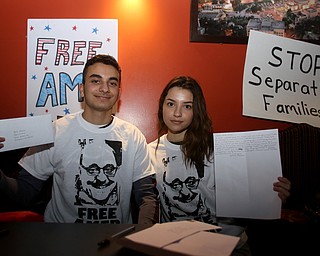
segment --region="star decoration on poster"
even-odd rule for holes
[[[44,29],[45,30],[50,31],[52,28],[51,29],[50,25],[46,25]]]
[[[65,108],[64,111],[65,116],[66,114],[70,114],[70,112],[68,108]]]
[[[96,27],[92,29],[92,33],[93,33],[97,34],[99,30],[98,29],[97,27]]]

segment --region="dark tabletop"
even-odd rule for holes
[[[126,229],[133,225],[127,224],[75,224],[71,223],[67,224],[32,222],[22,223],[24,222],[13,222],[9,223],[0,223],[0,256],[13,256],[18,255],[29,256],[35,256],[39,255],[44,256],[57,255],[61,256],[66,255],[70,256],[75,255],[106,255],[111,256],[128,255],[132,256],[144,254],[125,248],[117,243],[113,242],[106,246],[99,248],[97,243],[107,237]],[[135,225],[135,231],[141,230],[146,227]]]

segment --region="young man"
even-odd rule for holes
[[[40,191],[44,181],[53,176],[52,198],[45,209],[45,222],[115,223],[132,223],[130,198],[133,191],[139,210],[139,223],[150,224],[155,222],[157,205],[154,175],[147,149],[145,137],[135,126],[116,117],[111,112],[120,95],[121,70],[116,60],[108,55],[98,55],[87,61],[83,71],[83,82],[80,86],[80,93],[84,100],[84,110],[77,113],[68,115],[54,122],[55,139],[53,144],[31,147],[19,163],[23,168],[17,180],[8,178],[0,170],[0,191],[8,196],[12,195],[21,202],[27,203]]]

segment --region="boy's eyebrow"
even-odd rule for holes
[[[102,78],[102,76],[98,74],[92,74],[88,77],[91,78],[93,77],[98,78]],[[114,80],[118,82],[120,80],[116,77],[111,77],[107,80],[111,81],[109,80]]]
[[[88,77],[92,78],[90,77],[102,78],[102,76],[98,74],[92,74]]]
[[[109,80],[114,80],[118,82],[120,80],[116,77],[111,77],[107,80],[111,81]]]

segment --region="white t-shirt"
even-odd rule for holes
[[[204,166],[204,176],[200,177],[195,166],[185,165],[184,157],[179,145],[168,142],[167,135],[163,135],[160,140],[157,150],[156,151],[157,140],[148,144],[152,164],[156,172],[157,184],[157,188],[159,192],[160,202],[161,207],[160,218],[161,222],[178,221],[188,219],[193,219],[211,224],[216,224],[223,227],[223,232],[232,235],[239,236],[243,233],[244,229],[239,226],[233,225],[233,219],[227,218],[216,218],[216,195],[215,184],[214,167],[213,158],[210,162],[205,159]]]
[[[213,163],[205,161],[204,173],[204,177],[199,177],[197,170],[194,165],[186,167],[180,146],[169,142],[167,139],[167,135],[163,135],[160,139],[157,151],[155,152],[157,140],[153,141],[148,145],[150,152],[152,163],[156,171],[157,183],[161,204],[161,222],[173,221],[187,219],[197,219],[209,223],[216,223],[215,204],[215,190],[214,167]]]
[[[150,175],[155,174],[150,162],[145,138],[139,129],[133,125],[114,116],[112,123],[108,126],[99,126],[89,123],[83,119],[82,111],[64,117],[54,122],[55,139],[53,145],[48,145],[31,148],[19,162],[21,166],[38,179],[45,180],[53,175],[52,197],[45,211],[45,222],[114,223],[132,223],[131,215],[130,198],[133,182]]]

